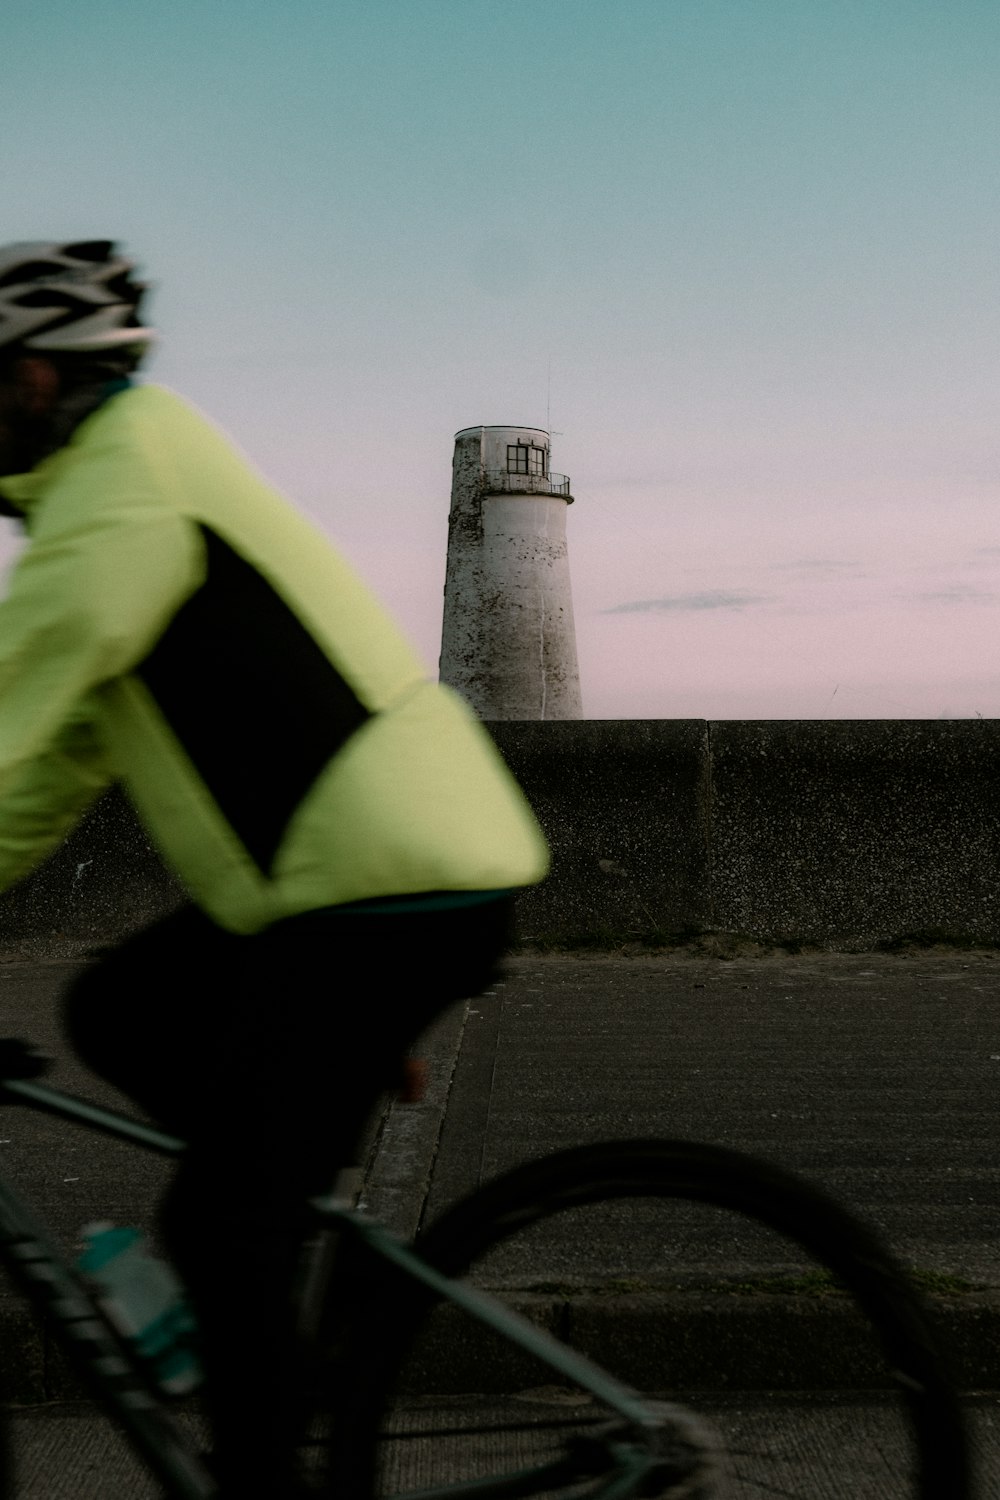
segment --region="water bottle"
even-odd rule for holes
[[[151,1253],[142,1234],[137,1230],[99,1221],[85,1226],[82,1232],[85,1247],[76,1264],[94,1289],[97,1300],[115,1329],[131,1344],[162,1389],[172,1395],[183,1395],[198,1387],[203,1375],[195,1347],[196,1327],[181,1284],[171,1267]]]

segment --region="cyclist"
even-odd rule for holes
[[[164,1239],[186,1278],[201,1322],[220,1490],[234,1497],[299,1494],[291,1468],[294,1350],[290,1294],[304,1231],[304,1204],[351,1156],[362,1123],[413,1039],[446,1004],[486,987],[509,940],[512,891],[544,877],[547,849],[527,805],[482,728],[456,697],[428,677],[390,619],[327,540],[262,481],[220,432],[175,394],[133,379],[154,334],[140,316],[144,289],[112,242],[26,243],[0,248],[0,495],[5,512],[22,517],[29,539],[0,608],[0,890],[28,874],[111,782],[119,782],[188,899],[86,970],[65,999],[66,1032],[84,1061],[192,1143],[163,1206]]]

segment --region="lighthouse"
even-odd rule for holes
[[[549,472],[549,433],[530,427],[484,426],[462,429],[455,438],[440,671],[441,680],[459,691],[481,718],[488,720],[579,719],[582,715],[566,538],[566,514],[572,498],[568,477]]]

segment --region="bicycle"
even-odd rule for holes
[[[572,1148],[517,1167],[455,1204],[409,1246],[336,1192],[312,1202],[315,1230],[301,1297],[303,1334],[308,1334],[306,1454],[319,1491],[366,1500],[393,1492],[400,1450],[440,1453],[448,1473],[407,1491],[407,1500],[481,1500],[544,1495],[612,1500],[654,1495],[666,1500],[701,1500],[798,1493],[813,1500],[823,1491],[818,1471],[793,1492],[787,1460],[764,1429],[752,1452],[745,1439],[723,1441],[726,1411],[706,1417],[683,1399],[678,1375],[664,1373],[649,1396],[469,1279],[480,1266],[495,1286],[505,1279],[490,1269],[522,1235],[583,1210],[618,1213],[625,1204],[696,1205],[737,1214],[737,1222],[775,1230],[832,1272],[875,1335],[909,1449],[875,1479],[878,1500],[896,1493],[926,1500],[964,1500],[970,1493],[970,1471],[961,1410],[943,1370],[921,1303],[900,1267],[871,1232],[820,1191],[782,1170],[739,1152],[685,1142],[649,1140]],[[103,1316],[88,1288],[26,1204],[0,1180],[0,1259],[35,1310],[47,1316],[101,1406],[124,1432],[152,1475],[175,1500],[209,1500],[216,1490],[190,1432]],[[463,1348],[441,1325],[441,1309],[522,1362],[519,1391],[499,1394],[437,1401],[459,1416],[449,1429],[413,1429],[412,1402],[394,1410],[394,1391],[407,1367],[421,1389],[429,1364],[417,1337],[423,1329],[444,1343],[444,1364],[454,1368]],[[167,1156],[178,1156],[185,1143],[159,1129],[38,1082],[48,1062],[24,1042],[0,1039],[0,1102],[41,1110]],[[471,1467],[456,1478],[452,1437],[463,1464],[474,1446]],[[3,1495],[16,1494],[5,1445]],[[482,1463],[480,1429],[486,1416],[491,1444]],[[511,1469],[498,1449],[512,1449]],[[433,1400],[416,1400],[417,1414]]]

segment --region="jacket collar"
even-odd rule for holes
[[[28,516],[39,497],[64,466],[69,453],[70,444],[45,459],[28,472],[18,475],[0,476],[0,494],[10,505],[4,509],[8,513],[18,513]]]

